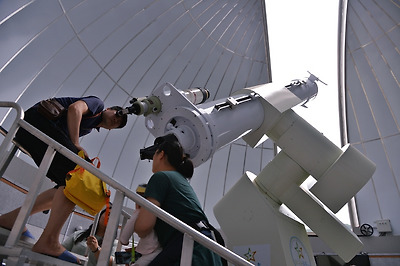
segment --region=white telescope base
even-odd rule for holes
[[[255,265],[265,266],[282,265],[316,265],[311,246],[304,225],[283,214],[279,210],[280,206],[271,200],[268,200],[259,190],[256,185],[252,182],[256,176],[248,171],[214,207],[214,213],[225,235],[230,236],[226,240],[228,248]]]

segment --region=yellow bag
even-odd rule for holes
[[[70,200],[90,214],[95,215],[103,209],[104,205],[109,206],[110,192],[111,191],[107,190],[106,183],[101,180],[97,177],[82,167],[78,165],[74,169],[67,173],[66,182],[66,186],[64,190],[64,195]],[[98,162],[96,167],[99,168],[101,164],[97,156],[96,158],[92,159],[92,163],[94,166],[94,162],[97,158]],[[84,151],[79,151],[78,155],[84,159]]]

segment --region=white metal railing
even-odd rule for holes
[[[115,196],[103,242],[102,248],[97,265],[102,266],[108,266],[108,259],[111,254],[115,235],[119,224],[119,220],[123,205],[124,198],[126,197],[147,209],[159,218],[166,222],[178,230],[184,233],[184,244],[182,250],[181,266],[191,265],[191,257],[193,246],[193,240],[208,248],[235,265],[253,265],[236,254],[212,240],[155,205],[136,193],[130,190],[105,174],[95,167],[23,120],[23,110],[17,103],[0,101],[0,107],[9,107],[14,108],[17,112],[17,116],[4,140],[0,146],[0,170],[5,169],[8,165],[15,153],[17,149],[14,148],[8,149],[13,146],[12,141],[19,127],[23,128],[39,139],[48,144],[48,148],[40,165],[39,170],[20,210],[19,214],[7,240],[5,247],[12,249],[16,244],[26,223],[36,198],[38,194],[48,169],[56,151],[62,154],[75,163],[80,165],[98,177],[116,190]]]

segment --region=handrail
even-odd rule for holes
[[[21,145],[14,140],[12,140],[13,144],[19,148],[17,149],[19,149],[24,153],[28,155],[30,154],[22,147]],[[0,134],[1,134],[5,137],[8,133],[8,131],[1,126],[0,127]]]
[[[5,136],[5,138],[0,146],[0,165],[3,165],[9,156],[10,154],[11,153],[7,151],[7,148],[11,145],[12,139],[13,139],[18,128],[18,121],[23,119],[24,117],[24,113],[22,108],[17,103],[13,102],[0,102],[0,106],[3,107],[10,107],[14,108],[17,112],[17,115],[13,123],[10,128],[9,132],[10,133]]]
[[[127,197],[147,209],[159,218],[166,222],[178,230],[188,235],[195,241],[199,243],[236,265],[253,265],[228,249],[222,246],[181,221],[144,198],[138,194],[130,190],[115,180],[111,178],[97,168],[74,153],[59,143],[52,139],[23,120],[23,114],[22,109],[18,104],[11,102],[0,102],[0,107],[12,107],[16,109],[18,114],[8,134],[0,147],[0,154],[2,153],[2,149],[10,144],[19,126],[23,128],[36,137],[49,145],[49,149],[53,149],[87,170],[115,189],[117,191],[111,211],[109,223],[106,230],[101,253],[97,265],[107,265],[108,259],[111,254],[112,245],[119,221],[118,222],[122,209],[123,198]],[[0,169],[1,169],[3,161],[0,161]],[[26,214],[29,216],[29,212]]]

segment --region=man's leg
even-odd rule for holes
[[[57,190],[57,189],[52,188],[52,189],[47,190],[38,195],[38,196],[32,209],[31,214],[31,215],[45,210],[51,209],[53,198]],[[12,228],[21,208],[18,208],[11,211],[0,216],[0,226],[7,229],[11,229]]]
[[[75,204],[66,198],[63,192],[64,187],[59,187],[56,192],[53,199],[52,207],[49,219],[47,224],[42,234],[38,240],[33,247],[32,251],[45,254],[54,256],[58,256],[65,251],[65,248],[60,244],[59,240],[59,236],[62,228],[69,215],[74,210]]]

